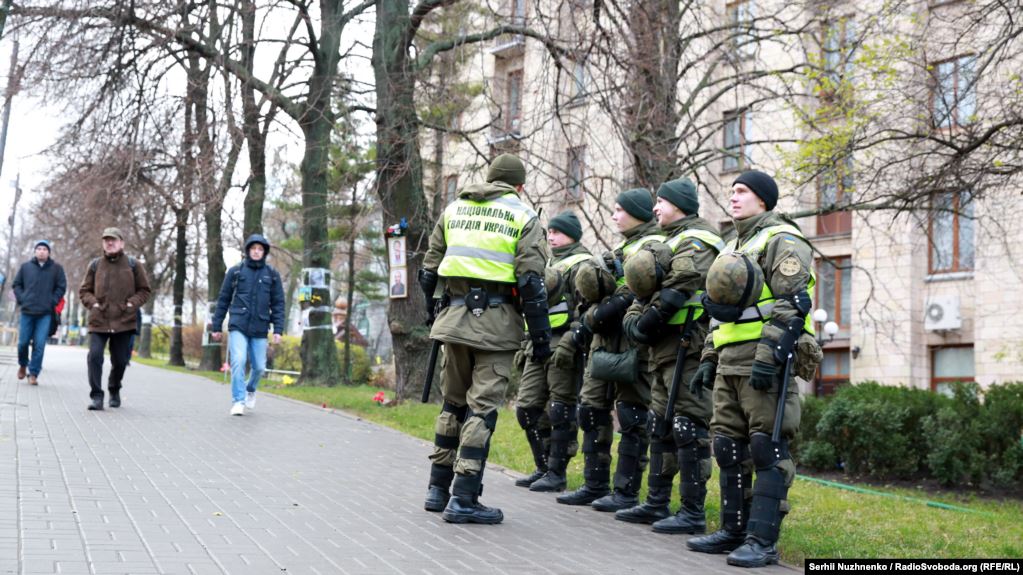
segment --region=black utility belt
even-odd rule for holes
[[[480,317],[488,307],[497,307],[503,304],[512,304],[512,298],[508,296],[497,294],[490,294],[485,290],[481,288],[471,288],[468,293],[463,296],[452,296],[448,305],[455,306],[465,305],[475,317]]]

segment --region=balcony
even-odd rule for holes
[[[489,53],[498,58],[507,59],[521,56],[524,54],[525,42],[525,37],[518,34],[504,34],[494,39],[494,43],[489,49]]]

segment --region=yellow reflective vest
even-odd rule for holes
[[[729,345],[759,340],[764,326],[770,319],[776,301],[766,280],[756,303],[744,309],[737,321],[719,323],[712,321],[711,327],[718,326],[712,332],[714,348],[719,348]],[[738,251],[747,255],[754,261],[758,261],[760,256],[770,241],[772,237],[780,233],[786,233],[801,238],[806,238],[797,227],[788,224],[781,224],[762,229],[758,233],[739,248],[734,248],[739,239],[726,247],[722,254]],[[814,335],[812,316],[808,313],[804,321],[804,332]],[[811,269],[807,289],[809,293],[815,285],[815,275]]]
[[[571,318],[567,295],[562,295],[561,300],[555,305],[549,308],[549,320],[552,329],[557,329],[567,324]],[[576,265],[592,258],[591,254],[585,253],[579,253],[567,257],[555,263],[549,264],[555,268],[564,276]]]
[[[530,220],[536,217],[536,213],[513,193],[509,192],[497,198],[483,202],[464,199],[458,199],[446,208],[443,215],[443,227],[446,249],[438,270],[438,276],[470,278],[491,282],[516,284],[515,259],[517,244],[525,226]]]
[[[695,239],[706,244],[719,253],[725,249],[725,241],[717,234],[708,230],[696,229],[689,229],[669,239],[666,243],[674,253],[683,242],[688,239]],[[681,325],[685,323],[686,316],[692,309],[693,321],[700,319],[705,312],[700,299],[705,290],[698,290],[685,302],[684,306],[667,321],[671,325]]]

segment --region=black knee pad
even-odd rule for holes
[[[516,407],[516,415],[518,422],[522,429],[531,429],[536,427],[543,412],[542,408],[530,408]]]
[[[592,431],[602,427],[611,426],[611,418],[609,410],[592,407],[591,406],[581,405],[578,409],[578,419],[580,428],[585,431]]]
[[[697,426],[690,418],[683,416],[674,416],[672,428],[675,445],[680,448],[685,447],[697,440]]]
[[[638,405],[622,402],[617,402],[616,407],[619,423],[622,434],[636,433],[640,432],[646,428],[649,416],[649,411],[646,407]]]
[[[777,444],[772,442],[770,436],[764,433],[757,432],[751,436],[750,449],[755,468],[761,470],[772,468],[780,461],[790,458],[788,447],[788,443],[786,439],[781,439]]]
[[[576,406],[557,401],[552,401],[549,406],[548,415],[552,427],[560,427],[571,423],[575,417]]]
[[[749,458],[749,447],[747,443],[743,441],[738,441],[729,437],[718,434],[714,438],[713,444],[714,454],[719,466],[723,469],[740,465],[743,461]]]
[[[442,411],[454,414],[455,418],[460,423],[464,423],[467,417],[468,409],[468,405],[457,406],[446,401],[442,405]]]

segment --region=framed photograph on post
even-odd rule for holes
[[[407,267],[406,252],[406,239],[403,235],[398,237],[392,237],[388,238],[388,246],[389,266],[392,268]]]
[[[408,289],[407,284],[408,280],[407,275],[407,268],[392,268],[389,275],[390,279],[389,286],[390,299],[399,299],[406,298]]]

